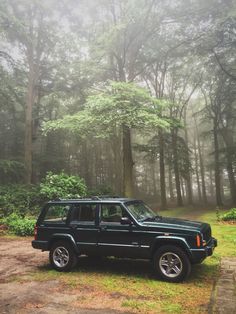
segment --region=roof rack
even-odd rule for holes
[[[52,200],[55,201],[60,201],[75,200],[73,201],[80,200],[96,200],[111,199],[122,198],[121,196],[115,195],[101,195],[97,196],[95,195],[93,196],[79,197],[75,199],[70,199],[56,198]]]
[[[121,196],[115,195],[100,195],[98,196],[91,196],[92,199],[96,199],[99,200],[109,198],[109,199],[114,198],[123,198]]]

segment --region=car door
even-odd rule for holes
[[[54,234],[70,234],[70,228],[68,222],[68,213],[70,212],[71,204],[67,203],[63,203],[59,202],[61,203],[55,203],[49,204],[45,206],[40,216],[40,221],[38,227],[38,240],[41,241],[46,242],[54,236]]]
[[[126,217],[132,219],[126,210],[121,204],[109,203],[105,203],[100,206],[98,245],[99,252],[104,255],[110,256],[131,257],[142,257],[142,248],[137,240],[139,237],[138,231],[138,227],[135,222],[131,220],[131,224],[127,224],[125,225],[121,224],[121,218]]]
[[[70,228],[72,229],[72,233],[81,254],[97,254],[97,249],[98,231],[100,231],[98,224],[98,205],[94,203],[95,204],[87,203],[82,203],[78,204],[73,204],[71,211],[70,224]]]

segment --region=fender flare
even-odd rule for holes
[[[177,245],[184,249],[190,258],[191,256],[191,252],[190,247],[185,238],[173,236],[160,236],[156,237],[151,247],[151,255],[153,255],[157,247],[160,247],[164,245]]]
[[[57,233],[53,234],[50,240],[48,246],[49,251],[53,243],[57,241],[58,240],[65,240],[69,242],[72,246],[76,253],[79,254],[79,249],[72,235],[68,234]]]

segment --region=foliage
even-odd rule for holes
[[[14,233],[15,235],[22,236],[29,236],[33,235],[34,231],[35,219],[26,218],[22,218],[22,217],[15,213],[14,213],[3,219],[2,218],[0,222],[8,227],[10,232]]]
[[[24,165],[20,162],[12,160],[2,160],[4,159],[0,160],[0,182],[3,183],[20,182],[22,179],[24,175]]]
[[[0,216],[7,216],[12,213],[16,213],[22,217],[29,213],[32,214],[37,214],[39,211],[39,207],[42,203],[39,193],[39,188],[36,186],[31,185],[31,186],[20,185],[14,184],[16,185],[4,185],[0,186]]]
[[[236,208],[233,208],[231,209],[226,213],[220,216],[220,219],[224,221],[235,220],[236,222]]]
[[[87,188],[85,183],[83,179],[77,176],[70,176],[62,172],[59,174],[54,174],[49,171],[46,177],[40,185],[41,186],[33,185],[27,186],[18,184],[12,185],[0,185],[0,216],[6,217],[14,213],[20,217],[24,217],[28,214],[37,216],[41,207],[45,201],[56,198],[73,198],[84,196],[87,194]],[[108,193],[108,189],[105,189],[105,187],[101,187],[101,195],[105,192]],[[99,189],[95,191],[99,193]]]
[[[68,175],[62,171],[61,173],[57,174],[53,174],[52,172],[48,172],[45,178],[41,184],[40,185],[40,194],[47,200],[58,198],[76,198],[81,197],[86,195],[87,189],[84,179],[83,179],[78,176],[72,176]]]
[[[77,133],[81,136],[85,136],[89,134],[96,134],[97,137],[107,137],[112,134],[113,134],[116,129],[123,126],[130,128],[152,131],[160,127],[163,128],[170,128],[171,120],[167,118],[161,117],[160,113],[162,108],[167,106],[169,104],[162,100],[158,100],[150,96],[147,90],[131,83],[117,82],[110,82],[103,92],[90,96],[86,102],[85,109],[72,116],[65,116],[64,118],[44,124],[44,132],[46,133],[60,129],[67,130],[73,133]]]
[[[185,141],[181,136],[177,136],[178,163],[179,169],[180,172],[183,178],[186,178],[188,172],[192,170],[190,159],[189,157],[191,153]],[[144,144],[137,144],[133,145],[134,149],[139,152],[144,152],[146,157],[157,158],[159,157],[160,150],[160,146],[159,137],[155,134],[148,142],[143,145]],[[172,141],[170,132],[167,132],[163,134],[162,133],[163,139],[162,147],[164,148],[165,160],[166,164],[167,164],[172,167],[173,167],[173,154]]]
[[[149,146],[145,148],[148,138],[161,134],[166,145],[161,145],[165,152],[153,146],[156,161],[142,157],[143,153],[130,150],[134,157],[130,162],[134,169],[133,181],[138,193],[154,194],[158,203],[158,178],[164,179],[159,170],[164,168],[165,180],[160,184],[163,196],[163,185],[169,197],[167,176],[174,194],[179,181],[183,183],[183,192],[192,184],[194,196],[198,190],[201,202],[201,190],[205,190],[212,200],[221,194],[212,190],[221,184],[214,181],[214,168],[219,167],[219,172],[229,175],[221,181],[222,190],[230,190],[232,204],[236,204],[235,173],[236,166],[235,123],[236,112],[235,91],[235,48],[236,2],[231,0],[221,1],[211,0],[207,1],[187,0],[174,1],[132,0],[123,1],[95,0],[88,3],[84,1],[61,1],[0,0],[0,32],[2,44],[0,50],[0,184],[23,182],[23,171],[29,174],[30,168],[26,162],[24,170],[20,161],[32,153],[32,173],[27,181],[39,182],[47,171],[60,172],[63,168],[67,173],[81,174],[94,187],[97,182],[110,182],[114,191],[120,191],[122,183],[122,175],[127,172],[122,171],[122,140],[121,127],[132,128],[131,141],[132,148],[139,135],[145,152],[149,153]],[[176,128],[177,145],[175,157],[179,164],[173,167],[172,139],[167,140],[164,129],[159,132],[159,128],[171,129],[173,123]],[[26,126],[32,126],[32,134],[28,134],[34,145],[26,147],[24,137]],[[31,99],[32,112],[30,120],[26,124],[26,100]],[[215,134],[219,141],[219,150],[215,145],[212,136],[214,118],[217,126]],[[42,125],[46,120],[45,131],[62,130],[42,137]],[[204,130],[210,134],[211,138],[200,140]],[[181,129],[173,119],[179,119],[187,130]],[[195,126],[192,115],[201,112]],[[161,168],[156,166],[164,153],[164,162]],[[214,159],[218,151],[220,155],[220,163]],[[109,138],[105,145],[101,145],[102,138]],[[31,89],[33,97],[27,97]],[[76,134],[68,137],[68,131]],[[200,165],[200,153],[204,159]],[[174,180],[179,172],[180,180]],[[209,164],[215,166],[209,171]],[[8,199],[14,198],[14,191]],[[140,88],[132,82],[148,89]],[[225,193],[227,203],[229,195]],[[201,116],[205,119],[200,123]]]

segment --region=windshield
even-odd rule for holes
[[[156,215],[152,210],[152,209],[142,202],[141,202],[132,203],[134,202],[126,204],[130,212],[134,217],[136,220],[141,221],[150,220],[154,220],[161,216]]]

